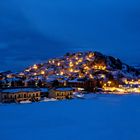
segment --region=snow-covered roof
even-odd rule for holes
[[[61,88],[57,88],[54,90],[63,91],[72,91],[74,89],[70,87],[63,87]]]
[[[9,89],[5,89],[0,92],[7,93],[12,93],[25,92],[34,92],[39,91],[44,92],[48,92],[48,88],[13,88]]]
[[[22,92],[20,91],[25,92],[29,92],[38,91],[32,88],[16,88],[14,89],[6,89],[2,90],[2,92],[7,93],[13,93]]]
[[[78,79],[74,79],[72,80],[68,80],[68,82],[76,82],[80,83],[81,82],[85,82],[82,80]]]
[[[13,78],[7,78],[6,80],[9,82],[15,81],[19,81],[20,79],[15,77]]]
[[[48,88],[40,88],[38,89],[42,92],[48,92]]]

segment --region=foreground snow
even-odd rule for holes
[[[46,102],[53,101],[57,101],[57,99],[51,98],[44,98],[44,100],[43,98],[41,102]]]
[[[21,101],[20,103],[22,104],[31,103],[33,102],[29,101]]]
[[[139,140],[140,138],[140,95],[126,95],[122,96],[114,95],[93,95],[93,98],[87,96],[86,100],[77,99],[53,102],[44,102],[28,104],[22,104],[0,105],[0,140],[119,140]]]

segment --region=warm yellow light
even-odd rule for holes
[[[127,84],[130,83],[126,80],[124,81],[126,85]]]
[[[106,87],[106,84],[102,85],[105,87]]]
[[[78,65],[80,63],[78,61],[74,64]]]
[[[105,75],[103,74],[102,73],[101,78],[105,78]]]
[[[70,62],[69,65],[71,67],[73,67],[74,66],[72,62]]]
[[[75,73],[78,73],[80,71],[78,70],[74,70]]]
[[[55,62],[53,59],[52,61],[53,65]]]
[[[77,60],[80,58],[76,57],[74,58]]]
[[[38,69],[38,66],[35,64],[33,67],[33,69]]]
[[[89,56],[89,58],[92,58],[94,55],[94,53],[90,53]]]
[[[27,69],[24,71],[28,72],[31,70],[29,69]]]
[[[61,70],[60,75],[64,75],[64,72],[62,71]]]
[[[71,68],[68,70],[71,72],[75,71]]]
[[[58,61],[57,66],[60,66],[61,63],[59,62]]]
[[[43,76],[45,73],[45,71],[42,70],[41,73]]]
[[[79,78],[83,78],[84,76],[84,74],[80,73],[79,76]]]
[[[34,76],[38,75],[36,74],[38,73],[34,73]]]
[[[90,78],[94,78],[92,74],[89,75]]]
[[[85,70],[89,70],[90,68],[87,66],[84,67]]]
[[[109,81],[108,80],[108,84],[111,84],[113,82]]]
[[[77,61],[80,63],[84,60],[81,58]]]
[[[106,66],[97,65],[99,66],[95,65],[94,68],[94,69],[105,70],[106,70]]]
[[[98,68],[95,64],[94,68],[97,69]]]

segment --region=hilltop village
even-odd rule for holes
[[[2,72],[0,74],[0,102],[7,103],[14,102],[31,101],[39,101],[43,98],[50,99],[69,99],[74,98],[75,93],[83,94],[90,93],[113,93],[117,94],[136,93],[140,93],[140,70],[136,68],[130,66],[120,61],[120,59],[109,56],[104,55],[98,52],[79,52],[75,53],[66,53],[63,57],[51,59],[46,62],[39,64],[35,64],[27,68],[23,71],[19,73],[14,73],[10,71]]]

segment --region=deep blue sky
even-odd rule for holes
[[[0,70],[12,69],[13,70],[20,70],[29,65],[38,62],[43,61],[51,57],[55,57],[63,55],[65,52],[72,51],[93,50],[100,51],[103,53],[121,58],[125,62],[129,64],[140,63],[140,5],[140,0],[72,0],[6,0],[0,0]]]

